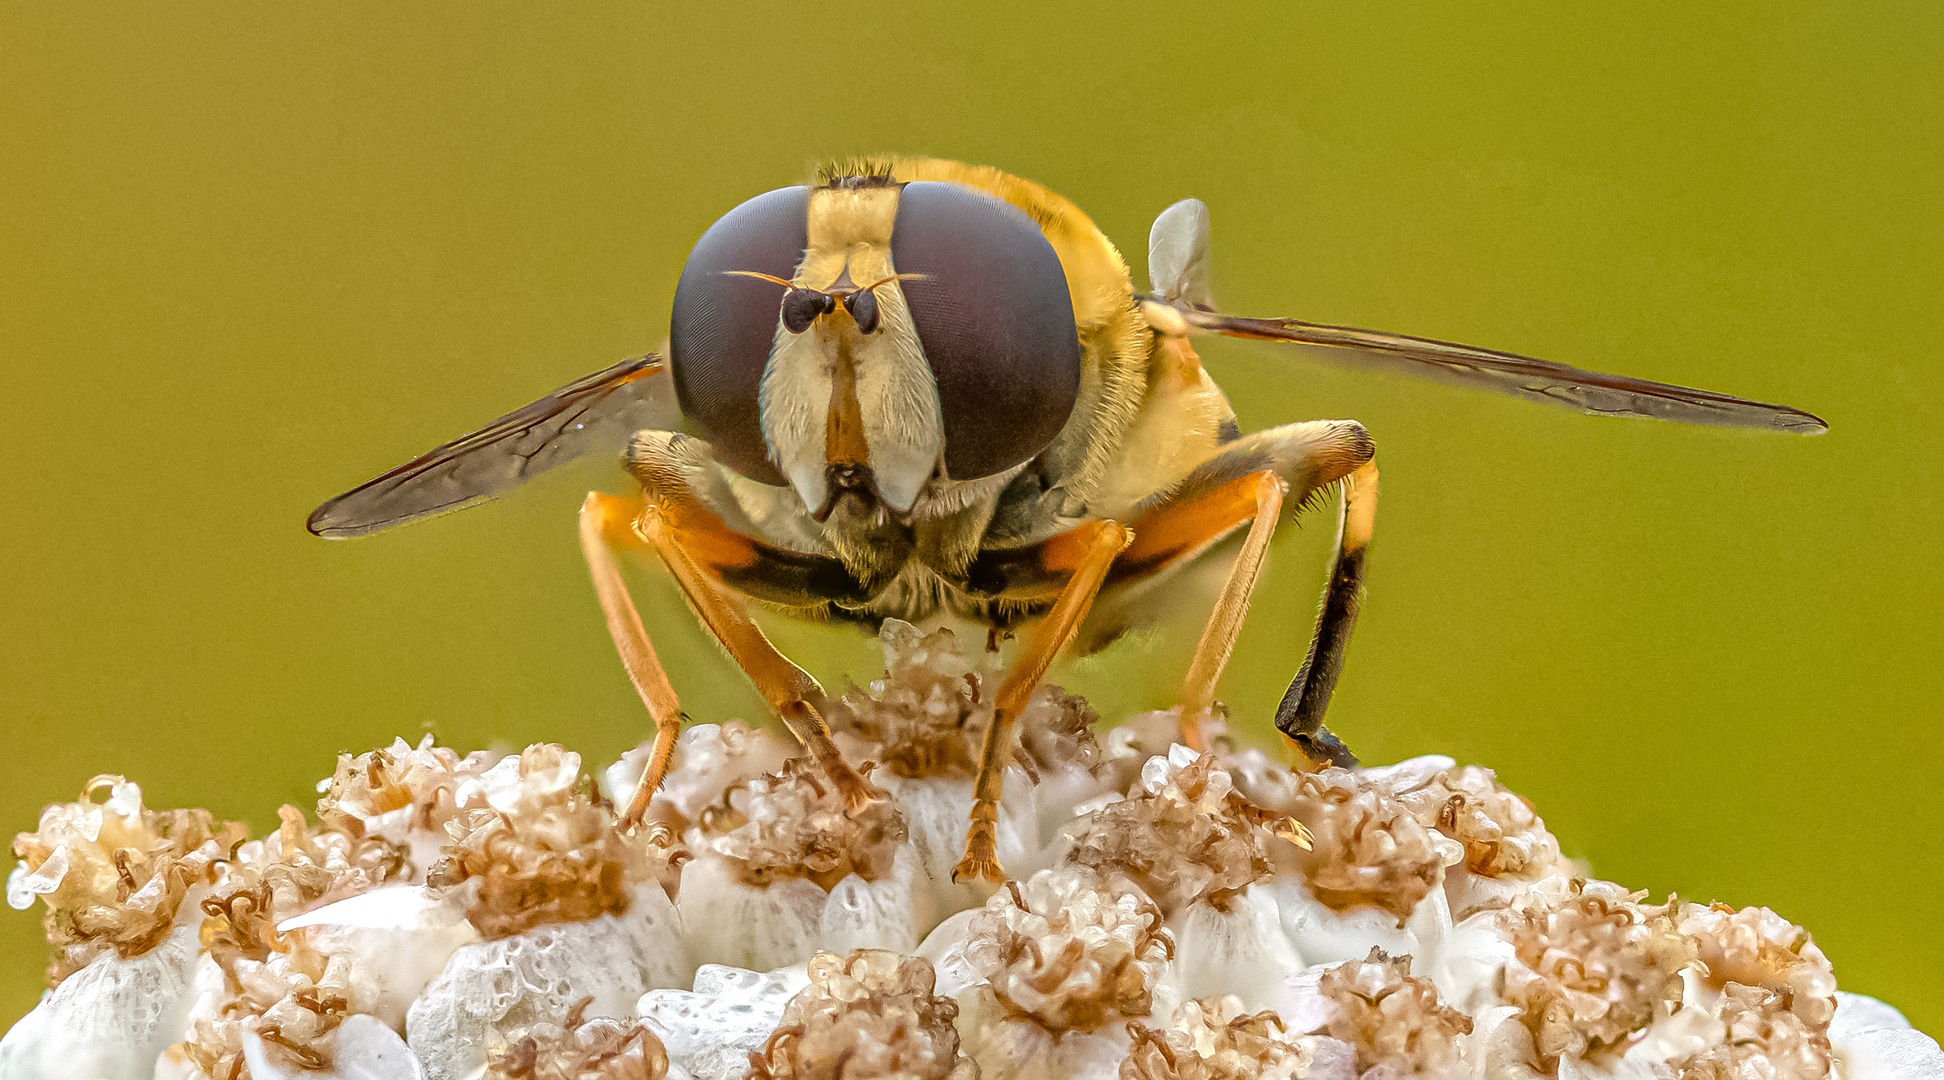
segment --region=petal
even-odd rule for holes
[[[801,965],[764,973],[706,963],[696,971],[694,991],[663,989],[646,992],[637,1003],[636,1012],[662,1042],[673,1066],[687,1071],[696,1080],[739,1080],[748,1071],[751,1052],[760,1050],[780,1022],[786,1004],[810,981]]]
[[[180,925],[162,944],[141,956],[126,961],[111,953],[101,956],[67,978],[0,1041],[0,1080],[151,1080],[162,1049],[179,1038],[184,1023],[191,973],[197,954],[197,920]]]
[[[1882,1029],[1902,1029],[1912,1027],[1898,1010],[1884,1002],[1867,996],[1836,991],[1837,1008],[1827,1034],[1835,1042],[1866,1031]]]
[[[1845,1080],[1931,1080],[1944,1075],[1944,1052],[1930,1036],[1910,1028],[1878,1028],[1863,1032],[1836,1044],[1836,1052],[1844,1067],[1841,1073]]]

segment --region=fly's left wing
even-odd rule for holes
[[[1153,292],[1141,301],[1166,306],[1187,330],[1323,347],[1326,357],[1491,389],[1596,415],[1637,416],[1700,424],[1760,428],[1799,434],[1821,434],[1827,423],[1809,412],[1708,391],[1586,370],[1521,355],[1433,339],[1288,319],[1243,318],[1214,311],[1206,278],[1208,226],[1207,210],[1198,200],[1183,200],[1158,216],[1149,240]]]
[[[644,429],[672,430],[680,420],[665,362],[656,354],[629,359],[563,386],[550,394],[324,503],[309,516],[308,530],[323,538],[344,538],[363,535],[421,518],[463,508],[506,492],[545,471],[592,453],[621,453],[633,432]]]

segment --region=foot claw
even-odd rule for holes
[[[836,767],[829,770],[829,777],[844,800],[847,816],[852,816],[871,804],[884,798],[885,793],[873,786],[863,774],[840,762]]]
[[[995,826],[997,815],[997,807],[987,802],[975,802],[971,815],[971,824],[966,837],[964,856],[953,869],[952,878],[954,883],[984,880],[995,883],[1003,882],[1007,878],[997,859]]]
[[[957,864],[952,873],[953,883],[960,883],[983,880],[997,884],[1006,880],[1006,875],[994,856],[989,855],[981,856],[968,852]]]

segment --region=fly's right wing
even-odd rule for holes
[[[324,503],[309,516],[308,529],[317,536],[337,539],[364,535],[417,519],[460,509],[500,495],[545,471],[592,453],[621,454],[633,432],[644,429],[670,430],[679,424],[679,412],[663,359],[650,355],[625,361],[575,381],[477,431],[446,444]]]
[[[1236,317],[1215,311],[1207,280],[1209,218],[1205,205],[1190,198],[1168,208],[1155,221],[1150,239],[1151,294],[1138,299],[1172,309],[1188,331],[1315,346],[1314,355],[1363,367],[1379,367],[1492,390],[1597,415],[1645,417],[1697,424],[1760,428],[1798,434],[1818,434],[1828,429],[1823,419],[1802,410],[1691,388],[1587,370],[1517,354],[1427,338],[1289,319]]]

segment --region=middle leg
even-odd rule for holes
[[[1036,547],[1043,562],[1054,569],[1071,568],[1071,573],[1049,612],[1036,624],[996,693],[993,713],[983,740],[963,857],[953,870],[953,881],[983,878],[997,883],[1005,878],[997,860],[996,828],[1004,771],[1010,760],[1014,738],[1013,723],[1029,702],[1054,658],[1066,647],[1085,618],[1115,559],[1126,549],[1133,535],[1125,525],[1109,520],[1091,521]]]

